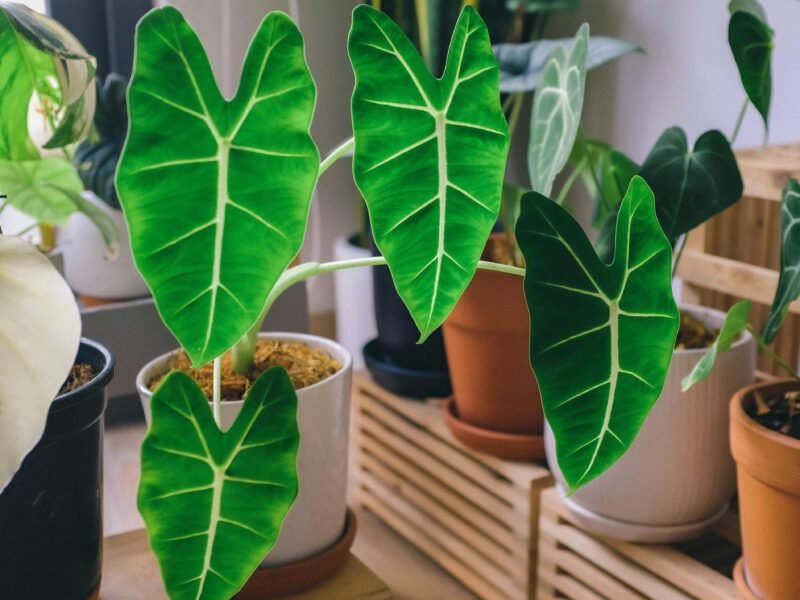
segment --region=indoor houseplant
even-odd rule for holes
[[[98,595],[101,572],[102,522],[102,416],[105,405],[105,388],[111,377],[114,362],[107,350],[94,342],[80,338],[80,315],[71,290],[48,259],[33,245],[17,237],[0,233],[0,374],[0,430],[0,545],[0,572],[5,597],[38,599],[61,598],[80,600]],[[33,94],[42,103],[46,91],[32,87],[31,64],[38,74],[59,72],[64,76],[50,81],[51,100],[69,98],[73,105],[83,103],[81,86],[69,96],[70,52],[81,52],[81,60],[88,68],[92,61],[60,25],[19,5],[0,4],[0,52],[5,70],[7,91],[1,98],[0,144],[5,170],[26,170],[41,150],[27,128],[25,116]],[[57,149],[80,139],[82,132],[72,120],[92,113],[60,104],[52,113],[50,146]],[[36,194],[13,186],[2,198],[12,203],[37,202]],[[49,198],[46,192],[41,205],[46,205]]]
[[[562,257],[559,273],[540,263],[527,266],[526,293],[532,318],[531,361],[541,386],[545,413],[553,435],[548,444],[548,457],[568,506],[587,528],[604,534],[639,541],[671,541],[695,536],[721,517],[734,490],[734,477],[726,436],[725,397],[754,378],[754,342],[748,332],[733,343],[724,367],[688,395],[680,393],[681,381],[703,354],[703,350],[676,349],[665,387],[660,368],[668,365],[675,335],[659,330],[645,317],[637,317],[648,332],[631,326],[637,318],[625,314],[625,287],[591,293],[566,279],[571,261],[590,265],[598,271],[605,267],[595,254],[579,257],[571,252],[588,244],[580,231],[568,222],[562,222],[557,232],[569,253]],[[686,233],[739,199],[743,187],[729,142],[719,131],[703,133],[691,151],[682,131],[674,127],[663,134],[640,168],[626,158],[613,169],[617,189],[624,189],[637,171],[654,191],[656,216],[678,263]],[[524,254],[532,259],[545,253],[552,240],[541,234],[543,215],[526,209],[523,197],[523,216],[517,231]],[[684,312],[717,329],[721,327],[723,314],[685,305]],[[601,236],[606,258],[613,255],[612,272],[621,258],[619,222],[616,224],[616,246]],[[658,355],[660,367],[642,367],[645,371],[619,366],[626,361],[654,360]],[[759,97],[748,84],[751,65],[744,69],[737,59],[748,96],[758,106]],[[598,319],[598,300],[608,300],[612,310],[605,322]],[[559,314],[571,316],[560,332],[549,322]],[[676,314],[665,309],[653,313],[654,320],[670,321]],[[611,344],[611,354],[589,359],[595,349]],[[735,32],[742,14],[734,9],[729,28]],[[769,68],[768,53],[757,67],[760,73]],[[734,57],[742,41],[730,36]],[[646,266],[634,261],[627,266],[631,273]],[[619,386],[614,373],[625,375],[625,369],[632,371]],[[653,281],[654,288],[667,282],[667,277]],[[581,370],[567,385],[562,379]],[[614,319],[613,298],[620,303]],[[680,431],[681,444],[671,443]],[[580,412],[603,408],[599,414]],[[605,233],[614,232],[613,219]],[[562,282],[557,286],[545,285],[546,281]],[[625,490],[625,501],[621,501],[620,490]]]
[[[127,110],[125,96],[128,81],[113,72],[102,82],[97,80],[97,105],[94,118],[94,126],[89,138],[85,140],[74,150],[73,161],[85,189],[81,195],[84,201],[105,215],[113,222],[119,233],[119,252],[115,261],[108,260],[104,240],[90,219],[82,213],[73,214],[58,232],[57,241],[65,260],[65,277],[73,290],[81,296],[85,305],[144,296],[148,294],[147,288],[134,266],[124,221],[114,185],[114,177],[127,130]]]
[[[355,9],[348,47],[357,82],[352,101],[354,137],[322,161],[308,132],[315,100],[314,84],[304,60],[301,34],[286,14],[272,13],[265,18],[250,45],[237,94],[229,102],[220,95],[200,41],[176,8],[152,10],[138,25],[135,69],[128,95],[130,128],[117,174],[117,188],[128,225],[135,263],[152,291],[159,312],[195,367],[211,362],[211,405],[194,379],[179,371],[167,374],[150,398],[150,426],[143,447],[139,505],[171,597],[227,598],[238,591],[276,543],[285,517],[294,508],[312,511],[324,503],[342,507],[343,476],[333,498],[307,484],[302,456],[307,445],[320,445],[316,451],[334,454],[346,441],[346,400],[339,409],[330,394],[315,403],[335,407],[314,406],[332,431],[340,421],[345,429],[336,447],[307,433],[306,411],[282,368],[265,371],[251,386],[232,425],[226,432],[221,397],[222,355],[233,346],[229,366],[246,373],[253,364],[258,331],[274,300],[288,287],[311,276],[350,267],[388,264],[397,288],[424,339],[443,322],[477,268],[482,248],[497,216],[509,135],[499,102],[497,66],[482,21],[471,7],[464,8],[455,30],[443,79],[433,79],[409,41],[389,18],[365,5]],[[354,148],[353,173],[369,209],[373,234],[382,256],[326,264],[310,263],[287,268],[302,243],[311,196],[318,177],[350,148]],[[318,338],[309,344],[332,346]]]

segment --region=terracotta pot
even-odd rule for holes
[[[763,600],[792,600],[800,598],[800,553],[797,548],[800,537],[800,440],[769,430],[753,421],[744,410],[754,402],[754,393],[757,389],[764,395],[800,389],[798,381],[789,380],[777,382],[756,384],[741,390],[734,395],[730,403],[730,442],[737,469],[740,517],[742,532],[744,570],[738,564],[736,582],[743,597],[754,597]]]
[[[504,433],[541,435],[544,422],[538,387],[529,362],[529,315],[523,292],[523,277],[479,269],[443,327],[448,362],[458,417],[468,425]],[[489,239],[491,244],[498,234]]]

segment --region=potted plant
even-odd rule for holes
[[[80,315],[71,291],[51,262],[33,245],[19,237],[0,234],[0,337],[4,338],[0,350],[0,403],[3,407],[0,422],[0,537],[3,546],[0,567],[4,596],[37,599],[98,597],[101,573],[102,523],[102,417],[106,402],[105,390],[113,371],[113,358],[103,346],[80,337]],[[0,100],[4,117],[0,127],[0,143],[5,169],[36,173],[37,165],[32,166],[40,150],[20,115],[25,114],[34,94],[36,102],[45,102],[45,91],[79,104],[87,99],[69,96],[68,78],[52,79],[49,90],[33,89],[26,65],[36,65],[37,73],[73,73],[75,59],[90,67],[92,59],[79,48],[70,34],[56,23],[19,5],[0,4],[0,51],[11,88]],[[50,146],[58,148],[80,139],[81,130],[74,128],[76,118],[84,112],[64,104],[52,113]],[[38,201],[26,190],[12,188],[0,198],[14,204]],[[68,58],[81,52],[81,59]]]
[[[89,139],[82,141],[74,152],[73,161],[85,189],[80,195],[86,203],[102,213],[114,224],[119,234],[119,253],[114,261],[108,259],[105,242],[93,222],[82,213],[74,213],[58,232],[58,245],[65,258],[65,278],[75,292],[79,294],[86,305],[93,305],[107,302],[144,296],[148,294],[148,290],[135,268],[131,255],[127,232],[114,185],[114,177],[127,130],[127,110],[125,96],[128,81],[113,72],[102,82],[97,79],[97,105],[94,118],[94,126]]]
[[[150,426],[143,447],[139,506],[168,591],[174,597],[226,598],[238,592],[260,597],[311,582],[330,571],[332,551],[345,556],[355,522],[346,517],[345,496],[350,357],[342,347],[322,339],[271,334],[259,342],[258,331],[273,302],[287,288],[314,275],[353,267],[386,265],[424,340],[441,325],[476,270],[483,245],[496,218],[509,138],[499,102],[497,67],[483,23],[472,8],[465,7],[456,27],[444,78],[433,79],[410,42],[390,19],[366,5],[355,9],[348,47],[357,82],[352,101],[354,136],[321,162],[309,130],[315,99],[314,83],[304,59],[302,35],[284,13],[269,13],[252,39],[237,94],[229,101],[221,97],[200,40],[179,12],[171,6],[154,10],[142,19],[137,30],[135,67],[128,94],[130,127],[115,181],[129,230],[134,261],[152,292],[160,315],[184,348],[170,363],[157,359],[138,378],[149,403]],[[374,238],[383,256],[288,267],[302,244],[311,197],[318,179],[348,148],[354,148],[353,175],[369,208]],[[304,374],[323,365],[330,367],[304,383]],[[503,265],[481,264],[486,268],[509,270]],[[471,158],[477,149],[482,157],[478,164]]]
[[[664,132],[641,167],[619,159],[611,174],[629,190],[600,242],[611,259],[600,260],[581,230],[557,205],[544,203],[541,196],[523,199],[517,235],[525,257],[549,256],[550,260],[528,264],[525,288],[531,316],[531,361],[540,385],[545,414],[550,427],[547,445],[548,459],[569,509],[592,531],[634,541],[657,542],[675,541],[697,536],[724,514],[735,483],[726,435],[725,397],[754,379],[754,341],[747,331],[727,341],[731,349],[711,378],[684,394],[680,385],[714,340],[706,333],[723,328],[724,314],[699,307],[682,306],[682,330],[675,345],[679,317],[668,284],[687,232],[739,199],[743,187],[728,139],[716,130],[703,134],[690,151],[684,132],[674,127]],[[682,346],[688,324],[710,339],[694,348]],[[739,65],[749,98],[753,91],[747,84],[749,72]],[[753,41],[731,38],[735,57],[739,44]],[[730,26],[735,29],[739,11],[734,10]],[[645,188],[651,186],[655,202],[642,200],[651,193]],[[654,216],[660,231],[650,229]],[[769,55],[761,57],[769,70]],[[609,246],[609,231],[616,237]]]

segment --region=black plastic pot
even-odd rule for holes
[[[102,475],[103,413],[106,403],[106,387],[113,375],[113,359],[108,350],[99,344],[84,338],[81,342],[76,363],[89,363],[98,374],[90,383],[56,398],[51,406],[43,437],[23,462],[18,472],[0,496],[0,597],[24,600],[86,600],[98,592],[101,575],[102,549]]]

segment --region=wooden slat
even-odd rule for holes
[[[737,158],[744,183],[744,195],[775,201],[780,200],[781,192],[790,178],[800,178],[800,148],[796,145],[783,145],[737,151]]]
[[[603,600],[603,596],[599,595],[570,576],[562,574],[558,574],[554,575],[550,573],[545,573],[546,582],[558,591],[563,593],[572,600]]]
[[[556,561],[562,570],[566,571],[582,582],[595,590],[602,591],[603,595],[618,600],[644,600],[644,596],[632,590],[627,586],[607,573],[597,568],[579,555],[565,550],[556,550]]]

